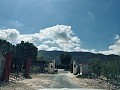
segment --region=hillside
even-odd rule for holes
[[[91,61],[89,60],[97,59],[105,61],[109,60],[113,61],[111,60],[117,60],[115,59],[120,58],[120,56],[116,55],[110,55],[96,54],[88,52],[67,52],[72,56],[72,60],[75,60],[80,63],[85,63]],[[47,51],[41,50],[39,51],[38,52],[38,58],[42,58],[40,59],[44,58],[44,60],[50,61],[54,59],[55,61],[56,59],[57,63],[60,63],[60,55],[64,52],[62,51]]]

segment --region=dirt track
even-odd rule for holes
[[[112,86],[111,86],[104,82],[102,84],[100,80],[91,79],[83,78],[76,78],[76,76],[71,73],[67,71],[59,70],[60,71],[56,74],[35,74],[31,75],[32,79],[26,79],[22,78],[17,80],[12,78],[10,78],[10,82],[6,85],[7,84],[2,84],[0,88],[0,90],[37,90],[46,88],[51,89],[59,88],[59,89],[63,88],[74,89],[78,89],[76,90],[81,89],[87,88],[91,89],[89,88],[94,89],[112,89]]]
[[[54,81],[55,82],[51,83],[50,88],[80,88],[80,85],[71,79],[72,75],[73,76],[70,72],[61,70],[59,70],[58,74],[54,77]]]

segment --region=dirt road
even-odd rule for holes
[[[52,83],[51,82],[50,88],[80,88],[80,84],[79,86],[75,81],[71,80],[71,76],[73,76],[70,72],[66,71],[65,71],[61,69],[62,70],[59,70],[57,75],[55,76],[53,80],[55,81]]]
[[[65,90],[89,90],[87,89],[92,90],[94,89],[95,90],[101,89],[101,90],[103,89],[112,90],[112,86],[109,85],[105,82],[99,81],[99,80],[84,78],[76,78],[76,76],[71,73],[67,71],[65,71],[61,69],[59,69],[57,74],[49,74],[45,73],[37,74],[31,74],[32,79],[23,79],[25,78],[16,80],[12,78],[11,77],[9,83],[4,85],[4,84],[0,86],[0,90],[62,90],[60,89]]]

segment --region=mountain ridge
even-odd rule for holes
[[[72,60],[75,60],[79,63],[86,63],[90,61],[91,60],[98,59],[104,61],[112,60],[111,61],[113,60],[120,59],[120,56],[111,54],[112,55],[106,55],[98,53],[84,52],[65,52],[68,53],[72,56]],[[45,59],[43,60],[49,61],[56,60],[58,64],[59,62],[60,64],[60,56],[63,52],[64,54],[64,51],[51,51],[39,50],[38,53],[38,58]]]

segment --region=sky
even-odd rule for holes
[[[0,39],[4,39],[14,44],[20,43],[22,40],[31,42],[38,47],[39,50],[45,50],[49,51],[53,50],[66,51],[70,52],[73,51],[80,51],[97,53],[108,54],[115,54],[120,55],[120,0],[0,0]]]

